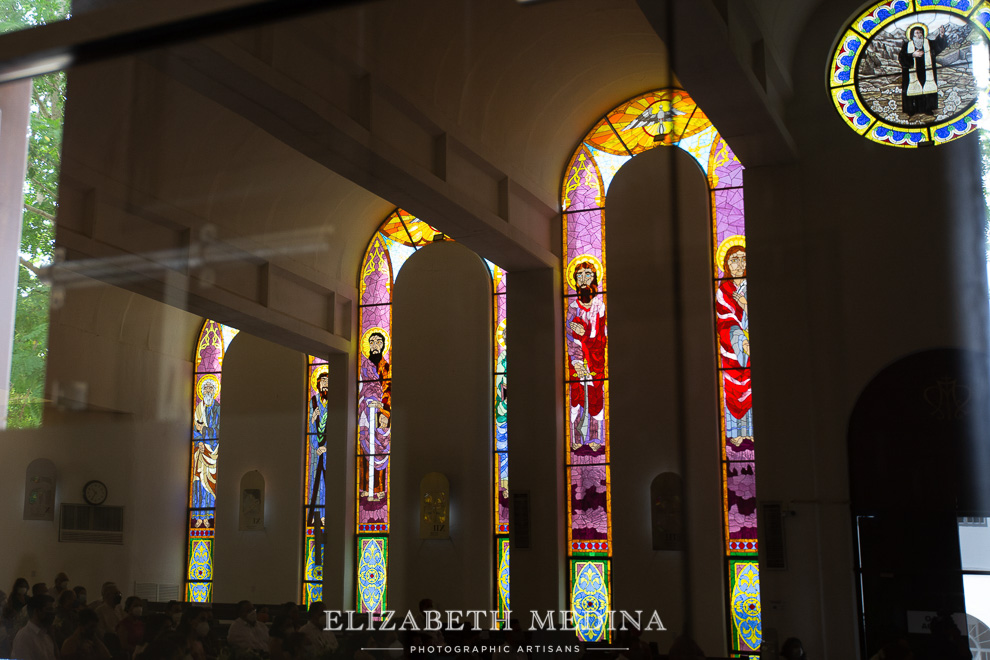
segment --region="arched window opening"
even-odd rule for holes
[[[312,602],[322,601],[323,560],[325,548],[325,519],[326,515],[325,486],[329,376],[328,361],[309,355],[305,374],[308,395],[305,407],[307,433],[304,443],[303,502],[303,557],[301,585],[301,601],[308,607]]]
[[[379,614],[387,607],[390,521],[389,466],[392,442],[391,432],[392,294],[395,278],[405,262],[415,251],[434,242],[451,240],[432,226],[399,209],[387,217],[369,243],[359,276],[359,319],[358,394],[356,460],[357,610],[363,613]],[[506,328],[506,272],[490,262],[486,262],[493,277],[493,363],[494,395],[493,436],[494,468],[492,496],[495,552],[493,607],[504,613],[509,607],[507,392],[505,336]]]
[[[196,345],[194,357],[193,398],[193,413],[191,437],[190,484],[188,511],[188,537],[185,599],[190,602],[210,602],[212,598],[213,564],[216,516],[217,474],[219,458],[220,426],[220,401],[223,358],[230,344],[239,331],[211,320],[206,320]]]

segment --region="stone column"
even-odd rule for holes
[[[564,552],[566,514],[564,501],[563,454],[561,286],[559,269],[543,269],[509,273],[507,281],[507,332],[509,400],[508,430],[510,502],[517,503],[517,495],[529,495],[529,548],[518,547],[523,530],[517,529],[518,515],[514,505],[510,523],[511,609],[523,628],[529,625],[529,610],[558,610],[567,606]]]

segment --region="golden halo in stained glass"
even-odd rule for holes
[[[715,260],[716,267],[721,271],[723,269],[725,257],[728,250],[733,247],[740,246],[745,248],[746,246],[745,236],[739,235],[734,235],[723,240],[716,251]]]
[[[390,347],[390,338],[388,332],[383,328],[375,326],[369,329],[362,335],[360,347],[362,354],[366,357],[368,357],[370,353],[370,336],[375,333],[380,333],[384,338],[384,345],[382,351],[382,355],[389,353]]]
[[[507,325],[507,319],[502,319],[499,323],[496,329],[495,334],[495,340],[497,345],[504,349],[506,346],[505,340],[505,336]]]
[[[328,375],[328,365],[324,364],[316,365],[312,368],[311,367],[310,382],[311,391],[319,392],[318,384],[319,378],[323,375]]]
[[[599,259],[592,255],[588,254],[583,254],[573,258],[568,264],[565,273],[566,280],[571,289],[578,291],[574,277],[574,273],[578,264],[585,262],[590,262],[596,271],[598,283],[600,288],[604,278],[604,268]]]
[[[204,386],[207,382],[211,382],[215,385],[214,399],[219,399],[220,395],[220,389],[221,387],[220,380],[215,374],[204,374],[199,379],[196,387],[198,396],[201,400],[205,398],[203,391]]]
[[[923,37],[928,39],[929,30],[928,25],[924,23],[920,22],[912,23],[905,31],[905,33],[909,38],[915,28],[921,28],[924,33]]]

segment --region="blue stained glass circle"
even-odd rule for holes
[[[984,92],[979,85],[972,67],[970,50],[990,44],[986,31],[971,29],[978,24],[990,25],[990,2],[975,2],[971,0],[896,0],[892,2],[875,0],[851,18],[834,53],[828,73],[834,105],[846,124],[865,137],[882,144],[915,147],[929,139],[930,132],[938,131],[938,143],[950,141],[973,131],[977,101]],[[936,89],[910,89],[901,82],[901,75],[908,77],[910,69],[901,65],[899,56],[907,44],[905,33],[909,26],[921,22],[936,31],[927,37],[935,49],[947,51],[946,62],[969,62],[938,73]],[[950,65],[939,62],[934,65],[940,68]],[[858,43],[853,34],[861,35]]]

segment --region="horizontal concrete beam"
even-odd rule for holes
[[[148,54],[148,61],[175,79],[238,114],[301,153],[373,193],[425,219],[461,243],[510,271],[558,266],[559,248],[552,229],[559,221],[558,211],[535,192],[527,189],[447,129],[426,118],[414,105],[380,83],[351,62],[279,62],[279,68],[259,59],[224,37]],[[303,82],[305,76],[289,76],[280,69],[298,66],[301,71],[323,65],[345,72],[338,89],[313,89]]]
[[[269,23],[316,11],[352,4],[357,0],[231,0],[143,0],[139,2],[117,2],[108,7],[74,15],[70,20],[13,32],[0,36],[0,83],[56,71],[70,66],[133,54],[140,51],[204,37],[234,29]]]
[[[114,194],[114,183],[92,186],[92,172],[84,183],[64,173],[62,183],[64,201],[55,237],[59,260],[41,274],[52,284],[55,301],[66,289],[91,285],[94,280],[118,286],[198,315],[205,316],[291,348],[317,355],[350,351],[357,288],[321,274],[289,258],[301,251],[321,250],[320,237],[296,233],[268,236],[263,246],[244,239],[223,240],[203,231],[206,222],[198,223],[180,213],[169,214],[165,204],[144,200],[156,213],[142,214],[139,205]]]

